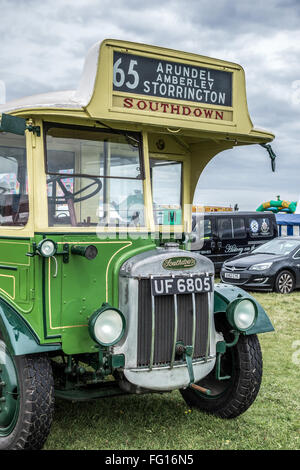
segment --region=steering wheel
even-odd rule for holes
[[[62,181],[64,179],[72,177],[71,175],[67,175],[56,175],[47,180],[47,184],[57,182],[63,193],[63,196],[57,196],[53,198],[49,197],[57,203],[60,204],[64,202],[68,202],[68,200],[72,200],[73,203],[81,202],[92,197],[99,192],[102,188],[102,183],[99,178],[88,176],[83,177],[87,179],[93,180],[93,182],[73,193],[68,190]],[[95,185],[97,186],[93,191],[88,194],[84,196],[78,197],[77,196]]]

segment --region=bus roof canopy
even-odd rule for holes
[[[158,47],[116,40],[106,40],[93,45],[87,56],[82,77],[78,89],[74,91],[63,91],[37,95],[10,102],[0,107],[0,112],[10,113],[27,117],[52,115],[82,117],[94,122],[99,121],[112,125],[121,125],[129,122],[141,127],[153,128],[157,131],[166,130],[179,136],[187,135],[204,138],[233,142],[237,145],[271,142],[275,136],[271,133],[260,129],[253,128],[247,105],[244,69],[238,64],[193,54]]]

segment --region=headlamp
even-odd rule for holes
[[[109,304],[104,304],[104,306],[93,314],[89,320],[89,331],[92,338],[98,343],[103,346],[111,346],[115,344],[120,341],[124,334],[126,325],[126,322],[123,314],[117,309],[110,307]]]
[[[272,266],[273,262],[268,262],[266,263],[261,263],[252,265],[249,269],[249,270],[253,270],[260,271],[266,270],[270,268]]]
[[[254,324],[256,320],[258,312],[257,307],[254,301],[245,297],[236,299],[228,305],[226,312],[227,319],[232,327],[239,331],[246,331],[250,329]]]

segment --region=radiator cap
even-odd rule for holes
[[[173,251],[179,250],[179,243],[172,242],[168,242],[164,244],[164,247],[166,250]]]

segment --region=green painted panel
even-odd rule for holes
[[[45,304],[47,328],[47,336],[61,335],[63,351],[69,354],[82,353],[95,351],[95,345],[88,332],[88,319],[105,301],[118,308],[118,296],[119,270],[122,263],[127,259],[142,251],[155,248],[153,242],[146,240],[131,240],[127,239],[117,240],[100,240],[96,235],[71,235],[53,236],[48,234],[47,238],[53,239],[58,245],[58,254],[62,251],[66,242],[69,246],[69,261],[65,263],[62,255],[56,255],[57,267],[53,259],[45,259]],[[89,260],[77,254],[72,254],[70,248],[74,245],[86,245],[91,243],[98,248],[98,254],[95,259]]]
[[[4,300],[0,299],[0,332],[9,350],[12,355],[19,355],[39,353],[43,353],[51,351],[57,350],[61,347],[58,345],[40,345],[38,337],[36,334],[22,316],[9,305]]]
[[[214,303],[214,312],[225,312],[228,304],[234,300],[238,297],[243,297],[252,299],[256,303],[258,310],[258,315],[257,320],[254,326],[244,334],[249,335],[254,334],[274,331],[274,328],[270,320],[262,306],[257,302],[255,298],[241,288],[234,286],[230,286],[219,284],[215,284]]]
[[[17,267],[21,266],[25,266],[30,267],[31,262],[31,258],[25,255],[30,249],[31,245],[30,240],[10,239],[4,240],[6,239],[0,239],[0,265],[9,265]]]
[[[31,250],[31,244],[30,240],[18,239],[0,239],[0,293],[2,297],[21,313],[26,313],[31,312],[33,305],[32,299],[30,297],[30,289],[34,287],[34,263],[32,259],[25,254]]]

